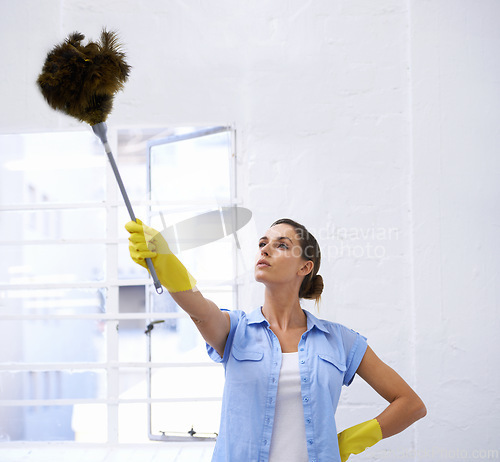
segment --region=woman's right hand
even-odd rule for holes
[[[130,233],[129,240],[129,251],[132,259],[138,264],[147,268],[146,259],[151,258],[157,274],[158,278],[164,287],[171,293],[173,293],[191,290],[195,287],[196,281],[179,260],[171,251],[166,241],[159,231],[145,225],[141,220],[137,220],[128,222],[125,226],[126,230]]]

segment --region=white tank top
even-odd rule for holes
[[[277,392],[275,412],[275,417],[271,441],[269,462],[308,462],[305,429],[304,416],[301,393],[298,352],[294,353],[283,353]]]

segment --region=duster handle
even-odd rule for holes
[[[92,130],[101,141],[104,147],[123,198],[129,214],[132,221],[136,221],[136,218],[118,169],[108,142],[106,133],[107,131],[106,123],[102,122],[91,126]],[[155,288],[157,293],[159,294],[163,293],[163,288],[158,278],[153,264],[151,258],[146,258],[146,263],[152,278],[153,278]]]

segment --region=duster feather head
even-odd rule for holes
[[[61,44],[55,46],[48,54],[41,73],[37,79],[37,83],[44,97],[52,108],[63,112],[91,125],[104,122],[111,111],[112,107],[114,94],[123,88],[124,84],[127,80],[131,68],[125,61],[125,55],[121,50],[121,46],[118,42],[116,33],[103,30],[101,34],[100,42],[89,41],[84,47],[81,43],[85,36],[77,31],[73,33]]]

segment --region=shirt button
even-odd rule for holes
[[[307,418],[306,421],[309,425],[311,422],[311,418]]]
[[[308,398],[307,396],[303,398],[304,402],[308,402],[309,400],[309,396]]]
[[[307,382],[308,378],[307,380],[307,377],[303,377],[302,381],[303,379],[303,382]]]
[[[269,416],[268,418],[267,416],[265,420],[266,424],[269,424],[270,420]]]
[[[274,364],[272,365],[277,366],[278,363],[276,361],[272,363]]]
[[[309,439],[308,442],[309,445],[312,445],[313,444],[313,440],[311,439]]]
[[[263,440],[263,444],[266,445],[267,445],[267,440]]]
[[[300,351],[304,351],[304,350],[303,346],[301,349],[300,347]]]
[[[300,363],[300,364],[304,364],[305,362],[305,360],[301,360]]]
[[[273,376],[272,381],[274,384],[276,381],[276,380]]]

